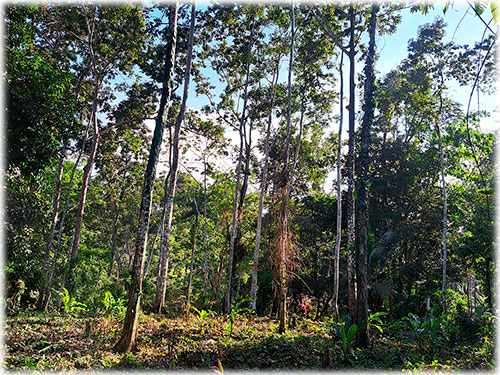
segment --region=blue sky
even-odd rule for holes
[[[416,38],[419,26],[434,21],[435,17],[443,17],[447,24],[445,37],[446,41],[453,41],[458,44],[467,44],[471,45],[481,40],[485,27],[479,18],[475,16],[467,3],[458,2],[448,9],[446,15],[443,14],[444,2],[438,2],[430,12],[424,15],[419,12],[411,13],[408,9],[401,12],[402,22],[397,26],[397,30],[393,35],[380,36],[377,43],[379,58],[376,64],[379,78],[397,66],[401,60],[407,56],[407,47],[409,39]],[[470,93],[470,87],[461,87],[451,81],[449,90],[453,99],[461,103],[465,109]],[[190,88],[190,94],[188,105],[192,108],[200,108],[209,102],[204,96],[196,97],[193,83]],[[488,96],[481,94],[481,109],[492,112],[499,103],[496,95]],[[208,70],[204,71],[216,87],[216,93],[220,90],[220,83],[215,73]],[[283,73],[280,80],[286,80],[288,63],[284,58],[283,65]],[[484,16],[487,21],[492,17],[489,9],[485,11]],[[200,3],[197,9],[206,9],[206,3]],[[488,130],[493,130],[491,120],[487,126]],[[362,68],[362,63],[358,63],[357,72]],[[348,74],[347,63],[344,68],[344,73]]]
[[[459,45],[467,44],[471,45],[481,40],[485,27],[483,23],[475,16],[467,3],[458,2],[443,15],[444,3],[436,3],[435,7],[425,15],[418,13],[412,13],[408,10],[401,11],[402,21],[398,26],[395,33],[391,35],[379,36],[377,42],[377,52],[379,57],[376,63],[377,78],[381,79],[386,73],[395,68],[407,55],[408,40],[417,37],[418,27],[426,23],[432,23],[437,16],[442,17],[447,24],[445,31],[445,41],[452,41]],[[491,118],[481,120],[481,130],[486,131],[495,131],[498,127],[496,121],[498,114],[493,112],[498,105],[498,99],[496,95],[490,95],[480,94],[481,109],[491,112]],[[461,87],[455,82],[447,82],[451,99],[460,103],[466,108],[470,93],[471,87]],[[195,96],[195,83],[191,81],[188,102],[188,108],[199,109],[208,103],[208,99],[204,96]],[[210,68],[203,72],[217,88],[212,93],[220,93],[223,86],[218,77]],[[233,145],[239,144],[239,138],[234,130],[226,129],[226,137],[230,139]],[[282,62],[282,72],[279,80],[285,82],[287,78],[288,58],[284,58]],[[333,171],[323,187],[329,192],[333,179]],[[195,163],[191,155],[184,155],[185,162],[189,165]],[[344,64],[345,83],[348,78],[348,64],[345,58]],[[338,123],[334,122],[327,132],[337,132]],[[206,3],[200,3],[196,5],[198,11],[206,9]],[[484,17],[488,22],[491,17],[491,11],[485,10]],[[363,62],[357,62],[356,72],[360,72],[364,64]],[[477,109],[477,99],[474,95],[472,111]],[[225,165],[223,169],[232,168],[231,161],[226,161]],[[347,132],[347,116],[344,116],[344,132]],[[356,105],[359,111],[360,105],[358,96]],[[338,110],[338,106],[334,106],[334,111]],[[181,87],[177,93],[183,92]],[[347,135],[343,134],[345,140]],[[160,167],[158,172],[164,168]],[[151,123],[151,128],[155,126]]]
[[[452,8],[450,7],[445,15],[443,13],[444,3],[436,3],[435,7],[425,15],[419,13],[412,13],[408,10],[401,11],[402,21],[398,26],[395,33],[391,35],[379,36],[377,43],[377,52],[379,57],[376,63],[377,78],[380,79],[391,70],[396,68],[399,63],[407,56],[407,48],[409,40],[417,37],[418,29],[423,24],[433,22],[436,17],[442,17],[447,25],[445,32],[445,41],[453,41],[457,44],[462,45],[466,44],[473,45],[481,40],[485,27],[479,18],[474,15],[468,4],[459,2]],[[480,99],[481,110],[486,110],[491,113],[491,118],[481,120],[481,130],[486,131],[495,131],[498,127],[496,120],[498,113],[493,113],[498,104],[498,99],[496,95],[489,95],[481,94]],[[469,97],[471,87],[461,87],[455,82],[447,82],[451,99],[461,103],[465,111]],[[196,97],[194,90],[194,83],[190,88],[190,96],[188,102],[189,107],[198,109],[207,104],[208,100],[204,96]],[[220,92],[221,85],[216,74],[207,70],[206,73],[216,87],[216,92]],[[283,74],[280,73],[280,81],[284,82],[287,78],[288,61],[286,57],[282,63]],[[333,177],[335,171],[331,171],[325,182],[324,189],[329,192],[332,188]],[[225,136],[230,138],[234,145],[239,144],[236,132],[228,129]],[[345,80],[348,80],[348,65],[345,58],[344,65]],[[491,19],[491,12],[487,9],[483,15],[487,22]],[[333,122],[328,132],[337,132],[338,124]],[[364,62],[359,62],[356,68],[357,72],[361,71]],[[472,110],[477,110],[477,98],[474,97]],[[343,133],[347,132],[346,115],[344,117]],[[356,107],[360,108],[359,99]],[[343,138],[346,138],[347,134],[343,134]],[[334,106],[335,112],[338,106]],[[205,7],[201,5],[198,9]]]
[[[404,11],[402,21],[394,35],[381,37],[378,42],[379,50],[379,59],[377,62],[377,70],[384,74],[395,67],[406,55],[408,41],[417,36],[418,26],[431,22],[438,16],[442,17],[447,24],[445,37],[445,41],[453,41],[457,44],[463,45],[464,44],[473,45],[481,40],[485,27],[479,18],[474,15],[472,10],[466,2],[455,4],[453,10],[451,7],[443,17],[443,11],[444,3],[438,1],[433,10],[426,15]],[[457,83],[450,82],[449,84],[451,97],[460,103],[466,108],[470,93],[471,87],[460,87]],[[498,105],[498,99],[497,95],[488,95],[481,94],[480,99],[482,109],[492,112]],[[491,18],[491,13],[488,8],[484,13],[484,17],[487,23]],[[489,26],[493,28],[493,21]],[[478,98],[473,98],[476,103]],[[486,36],[491,35],[487,31]],[[492,130],[489,126],[487,130]]]

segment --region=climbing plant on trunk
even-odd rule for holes
[[[115,352],[128,353],[135,347],[137,331],[137,323],[141,297],[144,266],[151,206],[156,169],[160,151],[164,128],[167,121],[168,109],[170,104],[170,100],[175,62],[175,54],[177,38],[177,24],[178,4],[176,3],[170,7],[167,43],[167,47],[165,55],[165,60],[162,91],[149,157],[144,178],[139,215],[138,231],[136,239],[131,282],[128,292],[128,301],[126,313],[121,336],[113,348]]]
[[[368,206],[369,186],[370,146],[371,128],[374,122],[375,100],[375,74],[376,40],[377,16],[379,9],[379,5],[375,4],[371,7],[371,12],[368,26],[369,42],[364,71],[365,78],[364,89],[364,101],[363,106],[364,114],[361,131],[361,146],[359,158],[360,162],[358,179],[357,194],[358,222],[357,274],[357,340],[357,344],[364,347],[368,345],[368,248]]]

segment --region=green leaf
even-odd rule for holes
[[[490,5],[493,18],[493,19],[496,25],[497,24],[500,16],[500,10],[498,9],[498,5],[496,2],[492,1],[491,1]]]
[[[375,313],[370,315],[370,319],[373,319],[378,317],[387,315],[387,312],[377,312]]]
[[[372,326],[376,328],[381,332],[379,333],[383,333],[383,329],[378,325],[372,325]]]
[[[474,4],[474,9],[478,15],[481,15],[484,11],[486,7],[487,3],[484,1],[475,1]]]
[[[445,4],[445,6],[443,10],[443,14],[447,14],[445,13],[447,12],[451,1],[449,0],[447,0]]]
[[[343,326],[340,330],[339,328],[339,332],[344,348],[346,348],[346,336],[344,327]]]
[[[353,324],[349,329],[349,331],[347,337],[347,347],[349,347],[353,339],[356,332],[357,328],[356,324]]]

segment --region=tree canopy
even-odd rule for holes
[[[493,369],[492,331],[495,320],[494,193],[496,134],[491,128],[496,79],[496,28],[498,13],[495,3],[445,4],[444,10],[432,3],[268,4],[213,2],[209,4],[157,3],[117,5],[95,4],[10,4],[5,6],[6,170],[6,260],[5,265],[6,367],[10,369],[140,368],[241,369],[248,368]],[[458,38],[460,23],[473,25],[467,42]],[[407,46],[403,58],[389,59],[395,44]],[[84,346],[94,354],[84,360]]]

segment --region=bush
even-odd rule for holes
[[[70,296],[68,290],[64,287],[62,292],[57,291],[56,293],[61,297],[62,303],[62,307],[65,314],[68,314],[74,317],[78,316],[79,312],[84,311],[82,312],[86,311],[86,305],[82,303],[76,301],[75,298]]]

